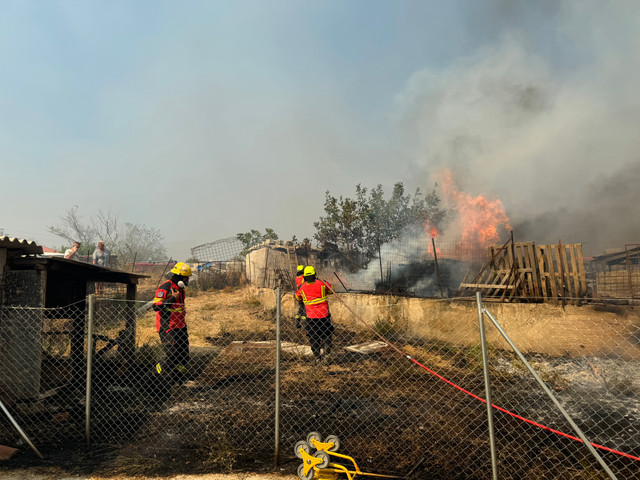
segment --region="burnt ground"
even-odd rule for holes
[[[64,398],[51,398],[48,414],[23,415],[24,427],[45,457],[41,462],[4,424],[5,443],[19,446],[19,453],[0,465],[0,472],[35,465],[60,468],[72,474],[99,474],[105,476],[194,474],[235,471],[270,472],[274,469],[274,413],[275,409],[273,351],[260,342],[274,339],[273,314],[248,305],[251,317],[264,328],[228,328],[215,331],[193,350],[192,372],[185,378],[158,378],[153,369],[153,359],[142,355],[124,368],[114,357],[97,364],[92,411],[92,445],[88,450],[83,441],[84,433],[82,392],[66,392]],[[280,471],[293,475],[300,462],[294,455],[293,445],[313,431],[341,438],[340,453],[353,456],[363,471],[407,475],[413,478],[446,479],[490,479],[491,467],[485,405],[390,350],[364,355],[346,351],[345,346],[372,339],[368,335],[339,328],[336,335],[337,350],[329,363],[313,367],[308,358],[284,354],[281,375]],[[597,436],[599,442],[640,457],[638,392],[624,380],[633,373],[621,372],[614,385],[596,374],[585,376],[581,360],[532,356],[532,361],[545,372],[545,379],[562,399],[581,428]],[[606,478],[582,445],[497,411],[494,418],[501,478],[535,479],[546,478]],[[559,430],[571,433],[532,381],[520,370],[514,369],[512,358],[492,352],[495,370],[492,374],[494,402]],[[477,352],[396,337],[406,352],[450,381],[484,398],[485,393]],[[619,478],[635,478],[640,470],[640,462],[602,451],[603,457]],[[305,344],[305,337],[284,319],[282,341]],[[616,362],[612,362],[589,366],[594,372],[613,371]],[[603,401],[593,402],[584,392],[592,392]]]

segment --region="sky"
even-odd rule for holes
[[[273,228],[281,239],[313,237],[315,223],[323,213],[325,194],[353,196],[358,183],[370,188],[381,184],[389,194],[394,183],[403,182],[408,191],[434,189],[434,174],[444,167],[452,170],[461,190],[501,200],[518,241],[581,243],[594,253],[640,241],[640,214],[634,213],[640,200],[640,3],[631,1],[495,0],[354,0],[184,1],[0,0],[0,233],[58,247],[66,242],[48,232],[74,205],[87,224],[100,210],[115,213],[120,220],[159,229],[172,259],[187,259],[192,247],[255,229]]]

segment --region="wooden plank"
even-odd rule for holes
[[[505,288],[503,289],[501,297],[504,300],[508,291],[511,290],[511,295],[509,296],[510,300],[516,293],[517,288],[517,284],[516,271],[515,264],[512,264],[512,267],[508,274],[503,278],[502,282],[505,286],[513,286],[513,289]],[[509,251],[509,255],[513,254]]]
[[[501,285],[503,285],[503,287],[499,289],[496,289],[494,296],[498,296],[500,293],[500,297],[501,301],[504,301],[506,294],[509,290],[514,290],[507,287],[512,286],[514,285],[510,285],[510,275],[505,275],[501,280]]]
[[[571,278],[573,281],[573,291],[575,299],[574,302],[576,304],[580,302],[580,286],[576,258],[575,248],[575,244],[569,244],[568,247],[571,265]]]
[[[502,298],[507,291],[506,287],[510,284],[509,279],[510,274],[508,273],[506,274],[502,274],[495,279],[500,281],[497,284],[500,286],[497,288],[495,288],[491,295],[492,296],[497,296],[501,294]],[[495,280],[494,283],[496,283]]]
[[[460,284],[461,287],[468,288],[492,289],[507,289],[511,290],[516,288],[512,285],[498,284],[481,284],[483,283],[475,284],[470,283],[466,284]]]
[[[537,253],[536,246],[533,241],[529,250],[529,264],[535,269],[532,275],[533,279],[534,287],[534,294],[537,298],[541,298],[541,292],[540,273],[535,267],[537,264]]]
[[[557,300],[563,302],[566,295],[566,291],[564,283],[564,271],[561,259],[560,251],[560,247],[556,244],[551,245],[551,250],[554,263],[554,276],[557,294],[555,296]]]
[[[522,282],[526,277],[522,268],[524,264],[522,260],[522,245],[516,243],[513,248],[514,264],[516,271],[516,275],[523,287],[523,291],[519,293],[523,296],[527,296],[526,287],[526,282]]]
[[[581,283],[581,287],[580,292],[582,298],[586,297],[587,293],[587,288],[586,273],[582,251],[582,243],[578,244],[577,243],[576,254],[578,265],[578,274],[580,278]]]
[[[514,287],[510,294],[509,298],[510,302],[514,297],[519,287],[520,283],[520,279],[517,275],[517,271],[514,267],[513,274],[513,287]],[[508,293],[505,289],[503,296],[504,299],[504,294]]]
[[[498,284],[502,277],[499,273],[492,270],[490,270],[486,276],[482,279],[482,283],[486,285],[493,285]],[[494,287],[489,287],[484,289],[483,294],[485,296],[495,296]]]
[[[520,270],[522,273],[522,280],[523,284],[526,288],[526,297],[534,296],[535,292],[533,280],[533,270],[529,262],[529,251],[531,247],[531,244],[522,244],[519,251],[520,255],[519,263],[520,265]]]
[[[545,302],[548,298],[547,291],[547,281],[545,265],[545,247],[539,245],[537,246],[538,262],[538,271],[540,278],[541,285],[540,283],[542,297]]]
[[[555,303],[558,299],[557,274],[554,262],[554,251],[558,247],[554,245],[549,245],[547,249],[548,270],[547,270],[549,277],[549,284],[551,288],[551,292],[552,298]]]
[[[570,281],[570,276],[569,274],[570,270],[567,256],[566,247],[564,244],[560,244],[558,248],[560,257],[561,265],[561,274],[564,288],[563,297],[573,299],[574,297],[572,290],[572,285]]]
[[[535,269],[534,268],[535,263],[532,261],[534,257],[534,243],[529,243],[526,247],[524,253],[524,257],[523,261],[529,273],[528,277],[529,293],[530,296],[537,297],[538,295],[538,291],[536,279],[537,278]]]

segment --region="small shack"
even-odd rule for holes
[[[82,381],[84,368],[86,308],[88,290],[96,282],[106,282],[126,285],[126,300],[135,300],[138,281],[147,276],[94,265],[58,257],[45,257],[41,246],[32,241],[2,236],[0,240],[0,363],[3,367],[0,371],[0,391],[14,398],[34,398],[39,395],[43,383],[49,386],[51,382],[42,382],[43,340],[49,335],[68,335],[68,354],[70,362],[70,378]],[[134,307],[132,303],[123,313],[125,324],[125,333],[119,339],[119,348],[126,351],[135,348],[136,318]],[[58,319],[64,319],[65,329],[51,329]]]
[[[273,288],[279,285],[284,288],[295,289],[296,266],[300,264],[320,266],[323,262],[323,251],[308,244],[304,245],[296,244],[290,241],[280,241],[268,240],[251,248],[246,255],[246,277],[251,284],[263,288]]]
[[[617,298],[636,299],[640,298],[640,245],[636,244],[627,244],[624,248],[593,257],[592,263],[595,276],[595,289],[598,296],[605,298]]]

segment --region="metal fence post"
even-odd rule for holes
[[[280,360],[281,351],[280,347],[281,339],[281,288],[279,285],[276,290],[276,346],[275,385],[275,436],[274,440],[275,444],[274,453],[274,468],[278,467],[280,441]]]
[[[17,422],[7,409],[2,401],[0,399],[0,407],[10,421],[14,427],[25,441],[27,443],[40,459],[44,459],[44,458],[37,448],[26,434],[18,424]]]
[[[481,345],[483,365],[483,370],[486,396],[487,414],[490,444],[492,467],[492,476],[493,480],[498,480],[497,467],[497,459],[495,441],[491,392],[488,360],[483,313],[481,296],[480,292],[476,292],[476,297]]]
[[[90,447],[90,423],[91,401],[91,389],[92,369],[92,365],[94,346],[93,332],[94,322],[94,295],[90,294],[88,298],[87,335],[87,358],[86,381],[85,417],[85,438],[87,447]]]

